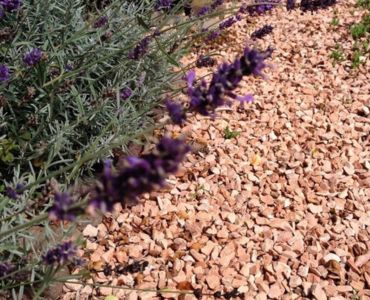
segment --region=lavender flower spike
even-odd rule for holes
[[[287,0],[286,5],[286,9],[289,11],[294,9],[295,8],[296,0]]]
[[[19,9],[22,4],[22,1],[20,0],[0,0],[0,7],[1,5],[4,9],[5,10],[11,12]]]
[[[15,266],[13,264],[6,262],[2,262],[4,263],[0,263],[0,281],[1,279],[1,278],[6,276],[13,272],[15,270]]]
[[[214,0],[212,4],[211,5],[211,9],[216,9],[216,8],[224,3],[224,0]]]
[[[71,243],[73,242],[66,242],[64,243],[59,245],[54,248],[49,250],[42,258],[45,264],[50,265],[62,265],[75,262],[77,261],[76,254],[77,256],[77,250],[76,246]]]
[[[180,125],[185,121],[186,117],[185,113],[182,106],[178,103],[177,103],[170,99],[167,99],[165,102],[166,107],[173,122],[174,123]]]
[[[163,186],[168,175],[177,171],[179,165],[189,150],[188,146],[181,140],[172,139],[164,137],[157,146],[155,153],[145,155],[141,157],[128,157],[121,162],[121,168],[114,173],[111,163],[107,161],[103,172],[92,193],[92,197],[90,201],[90,205],[104,211],[111,211],[115,203],[129,204],[135,202],[139,196],[154,189],[159,186]]]
[[[281,0],[271,0],[267,1],[263,0],[255,0],[253,4],[249,6],[243,7],[243,11],[239,11],[242,13],[246,13],[247,12],[252,15],[257,14],[262,14],[268,11],[273,9],[280,1]]]
[[[0,65],[0,82],[5,82],[9,80],[10,76],[10,72],[9,68],[5,65]]]
[[[128,55],[129,60],[130,59],[137,60],[143,57],[148,51],[149,45],[151,41],[151,37],[149,36],[144,38],[135,46],[135,48],[130,51]]]
[[[157,0],[157,1],[154,8],[158,11],[162,10],[166,10],[170,9],[173,3],[172,4],[172,0]]]
[[[120,92],[120,98],[124,100],[127,100],[132,94],[132,90],[128,87],[123,88]]]
[[[73,199],[71,198],[69,194],[64,192],[65,193],[57,193],[56,192],[53,206],[50,208],[49,213],[49,217],[52,219],[63,221],[72,221],[76,219],[75,211],[77,210],[72,207],[74,203]]]
[[[41,49],[37,48],[33,48],[33,49],[25,54],[23,58],[23,62],[27,65],[31,67],[34,66],[39,63],[42,57],[42,53]]]
[[[251,38],[254,39],[260,39],[269,34],[273,31],[273,27],[270,25],[264,25],[264,26],[256,30],[251,34]]]
[[[25,185],[21,183],[17,183],[19,184],[16,184],[15,188],[13,188],[9,186],[5,189],[6,194],[9,198],[14,199],[14,200],[18,198],[18,196],[22,194],[24,189]]]
[[[93,28],[99,28],[103,27],[108,24],[108,17],[106,16],[102,16],[96,20],[93,25]]]
[[[237,96],[236,98],[239,102],[240,100],[240,106],[243,107],[245,103],[250,103],[254,101],[254,98],[252,94],[248,94],[244,96]]]
[[[232,25],[240,20],[240,17],[236,17],[232,16],[221,23],[219,24],[219,28],[220,30],[224,30],[232,26]]]
[[[217,72],[213,74],[211,81],[208,86],[204,79],[196,86],[194,85],[195,77],[195,72],[189,72],[187,77],[188,87],[188,94],[190,98],[190,109],[198,112],[203,115],[213,115],[216,108],[230,103],[230,98],[239,100],[243,103],[252,101],[250,96],[242,98],[237,96],[233,92],[238,86],[243,77],[244,76],[255,75],[262,76],[262,69],[266,67],[264,60],[270,55],[270,51],[261,52],[252,49],[246,48],[243,55],[230,64],[225,63],[220,66]]]
[[[196,63],[196,67],[200,68],[205,67],[211,67],[215,65],[216,64],[216,60],[213,58],[209,56],[206,56],[202,55],[197,59]]]
[[[211,11],[211,8],[207,6],[203,6],[205,7],[201,7],[197,13],[196,15],[197,17],[201,17],[205,15]]]
[[[210,32],[207,36],[205,40],[206,42],[210,42],[216,39],[221,35],[221,31],[219,30],[214,30]]]

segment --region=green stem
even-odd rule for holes
[[[24,208],[19,211],[8,216],[1,219],[0,218],[0,223],[7,221],[18,215],[22,213],[27,209],[25,208]]]
[[[23,224],[21,224],[10,229],[2,232],[0,232],[0,240],[15,232],[25,229],[40,223],[48,219],[48,214],[46,213],[43,214],[35,218],[30,221]]]
[[[53,280],[53,278],[57,272],[58,271],[58,267],[54,270],[53,268],[50,268],[45,275],[43,279],[41,287],[37,290],[37,292],[33,297],[34,300],[38,300],[46,288],[50,286],[50,284]]]

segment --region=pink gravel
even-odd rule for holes
[[[346,62],[334,65],[329,55],[337,42],[348,48],[352,45],[345,26],[359,19],[360,11],[354,8],[354,0],[349,0],[327,10],[303,14],[298,10],[287,13],[284,8],[278,8],[270,14],[256,18],[255,25],[243,21],[232,28],[229,36],[218,44],[190,55],[184,63],[194,60],[198,54],[218,48],[222,55],[218,60],[233,58],[241,50],[254,28],[267,24],[274,26],[274,32],[257,43],[262,47],[272,46],[276,49],[270,61],[272,66],[267,72],[267,80],[247,78],[239,94],[251,93],[255,94],[255,102],[240,110],[236,107],[219,109],[215,120],[199,116],[192,116],[183,128],[167,124],[164,128],[175,136],[185,134],[195,149],[184,164],[179,174],[168,179],[168,188],[145,196],[142,203],[128,210],[118,210],[106,216],[101,225],[87,227],[84,232],[87,242],[84,254],[94,275],[89,283],[145,289],[185,290],[198,288],[210,295],[217,291],[229,291],[235,288],[247,299],[332,299],[370,299],[370,72],[369,60],[357,70],[352,70]],[[109,295],[116,295],[118,299],[196,299],[193,295],[179,296],[173,293],[138,292],[111,288],[70,285],[65,287],[65,299],[89,299],[103,299]],[[128,275],[95,273],[107,263],[113,267],[135,261],[146,261],[150,264],[142,271]],[[235,139],[224,139],[225,127],[241,132]],[[329,24],[334,16],[334,8],[341,24],[338,28]],[[197,70],[198,75],[206,74],[210,69]],[[214,299],[206,295],[201,299]]]

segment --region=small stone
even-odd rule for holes
[[[138,299],[138,295],[136,291],[132,291],[125,299],[128,300],[136,300]]]
[[[271,285],[268,293],[268,297],[272,299],[280,299],[284,292],[284,291],[280,286],[278,283],[274,283],[276,284]]]
[[[206,281],[210,289],[214,290],[218,288],[220,285],[220,277],[216,275],[211,274],[211,275],[206,276]]]
[[[309,270],[309,268],[310,267],[301,265],[298,269],[298,275],[304,278],[306,278],[308,274]]]
[[[370,115],[370,111],[369,107],[365,106],[363,106],[362,109],[362,114],[367,117],[368,116]]]
[[[236,220],[236,216],[235,213],[231,213],[227,215],[227,219],[230,223],[234,224]]]
[[[140,258],[142,256],[142,252],[143,248],[141,245],[130,245],[128,248],[128,253],[130,257],[135,258]]]
[[[322,212],[322,206],[318,205],[315,205],[311,203],[309,204],[307,205],[309,206],[307,206],[310,212],[314,214],[317,214]]]
[[[370,251],[365,254],[360,256],[356,259],[356,261],[355,265],[359,268],[360,268],[369,261],[370,261]]]
[[[99,290],[100,294],[104,296],[110,296],[112,294],[113,290],[112,288],[108,287],[100,287]]]
[[[362,291],[364,288],[365,283],[362,281],[352,281],[350,284],[353,289],[360,291]]]
[[[223,239],[227,239],[229,235],[228,230],[227,231],[226,227],[224,227],[219,231],[217,233],[217,237]]]
[[[330,285],[330,284],[326,286],[325,285],[324,289],[326,293],[326,294],[328,297],[332,297],[337,295],[337,290],[335,285]]]
[[[90,224],[88,224],[83,231],[83,235],[89,237],[96,237],[98,234],[98,229]]]
[[[326,255],[323,259],[325,263],[327,263],[332,260],[337,261],[339,264],[341,261],[341,260],[339,256],[333,253],[330,253]]]
[[[343,168],[347,175],[353,175],[355,172],[355,170],[352,164],[348,163],[346,163],[343,167]]]
[[[304,281],[302,285],[303,287],[303,292],[305,296],[309,296],[311,287],[312,285],[312,283],[310,282],[305,281],[305,283]]]
[[[190,250],[190,255],[197,261],[204,261],[204,255],[193,249]]]
[[[76,280],[71,279],[71,280],[68,281],[70,282],[65,283],[65,286],[68,290],[73,291],[77,291],[81,289],[82,287],[82,285],[78,282],[80,281]],[[77,283],[74,283],[75,282]]]
[[[267,300],[267,296],[266,293],[262,292],[261,292],[257,294],[255,299],[258,300]]]
[[[315,299],[320,300],[327,300],[327,298],[326,294],[322,288],[319,284],[313,284],[311,288],[311,292]]]
[[[291,277],[289,281],[289,285],[292,289],[293,288],[300,286],[302,284],[302,280],[301,277],[294,275],[296,276],[291,276]]]
[[[93,293],[93,288],[90,286],[85,286],[85,287],[81,289],[81,295],[89,295]]]
[[[205,246],[200,249],[200,251],[204,254],[208,256],[211,253],[215,246],[215,243],[211,242],[213,241],[208,241]]]

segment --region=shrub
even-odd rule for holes
[[[124,146],[150,126],[149,112],[159,102],[161,93],[169,88],[169,83],[176,75],[168,72],[169,62],[174,63],[178,57],[178,51],[170,56],[165,53],[176,39],[174,32],[181,35],[181,31],[167,32],[161,36],[153,35],[155,30],[160,31],[166,19],[157,16],[159,28],[151,27],[149,17],[141,17],[150,7],[116,2],[107,7],[98,16],[85,9],[83,1],[27,1],[20,8],[5,12],[2,22],[3,31],[8,32],[1,45],[2,65],[9,69],[9,78],[2,83],[0,89],[2,96],[0,118],[1,125],[0,132],[3,155],[1,161],[1,176],[10,182],[17,172],[24,177],[16,180],[26,181],[48,175],[52,172],[60,172],[58,179],[72,181],[83,171],[89,170],[96,161],[108,155],[113,148]],[[138,58],[144,54],[136,52],[149,52],[139,62]],[[137,47],[138,37],[146,37]],[[60,170],[74,169],[67,173]]]

